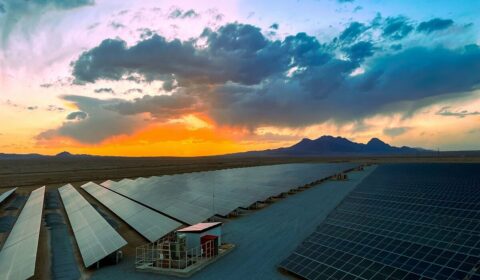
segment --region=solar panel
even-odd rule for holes
[[[225,216],[240,207],[248,207],[258,201],[263,201],[270,197],[275,196],[316,180],[325,178],[356,166],[352,163],[339,163],[335,164],[288,164],[230,169],[145,178],[141,178],[134,180],[123,180],[119,182],[108,181],[103,186],[148,206],[160,212],[177,219],[187,224],[195,224],[206,220],[215,215]]]
[[[86,191],[128,224],[151,242],[154,242],[182,225],[182,224],[156,212],[125,197],[92,182],[90,182],[80,186]]]
[[[15,192],[17,188],[14,188],[5,192],[0,195],[0,205],[4,201],[11,195]]]
[[[58,189],[64,205],[71,226],[84,263],[85,267],[89,267],[127,244],[127,243],[115,230],[86,200],[72,185],[68,184]]]
[[[14,226],[0,252],[0,279],[28,279],[34,275],[40,230],[43,206],[45,186],[32,191]]]
[[[314,232],[286,259],[279,266],[296,275],[306,279],[419,279],[423,277],[427,279],[462,279],[475,274],[480,262],[480,164],[391,164],[380,166],[354,189]]]

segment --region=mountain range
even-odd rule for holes
[[[313,140],[305,138],[299,142],[289,147],[259,151],[252,151],[225,155],[228,156],[247,156],[251,157],[274,156],[297,157],[314,156],[351,156],[374,155],[409,155],[428,154],[434,152],[425,149],[408,147],[406,146],[398,147],[392,146],[384,142],[377,138],[372,138],[367,144],[357,143],[342,137],[335,137],[326,135]],[[53,156],[47,156],[39,154],[6,154],[0,153],[0,159],[30,159],[48,157],[59,158],[82,157],[89,157],[89,155],[74,155],[65,151]]]
[[[416,155],[420,153],[431,153],[432,151],[419,148],[414,148],[405,146],[399,147],[392,146],[384,142],[377,138],[372,138],[367,144],[357,143],[342,137],[335,137],[326,135],[313,140],[312,139],[304,138],[299,142],[289,147],[259,151],[254,151],[232,154],[236,156],[344,156],[375,155]]]

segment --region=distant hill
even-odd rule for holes
[[[87,155],[83,154],[75,155],[70,153],[66,151],[65,151],[52,156],[33,153],[29,154],[12,154],[0,153],[0,160],[3,159],[27,159],[46,158],[62,158],[83,157],[92,157],[91,155]]]
[[[372,138],[367,144],[357,143],[342,137],[324,136],[314,140],[305,138],[293,146],[282,148],[232,154],[236,156],[318,156],[365,155],[415,155],[421,153],[428,153],[433,152],[419,148],[413,148],[405,146],[399,147],[392,146],[384,142],[377,138]]]
[[[26,159],[41,158],[46,156],[39,154],[12,154],[0,153],[0,159]]]

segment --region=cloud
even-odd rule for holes
[[[436,114],[441,116],[445,116],[463,118],[470,116],[475,116],[480,115],[480,111],[475,111],[471,112],[467,110],[463,110],[451,111],[450,109],[451,107],[449,106],[445,106],[447,107],[442,107]]]
[[[29,106],[28,105],[27,110],[33,111],[38,109],[38,106]]]
[[[351,22],[350,24],[338,37],[340,41],[349,43],[357,39],[367,28],[364,24],[357,22]]]
[[[401,50],[403,47],[403,45],[401,44],[392,44],[390,47],[392,50],[397,51]]]
[[[228,86],[218,89],[217,106],[210,111],[219,123],[240,124],[248,126],[269,125],[298,127],[332,120],[338,123],[348,122],[379,114],[391,114],[397,112],[407,112],[404,104],[411,104],[417,109],[457,93],[470,91],[480,84],[480,50],[477,46],[452,50],[443,48],[412,48],[393,54],[372,59],[364,74],[352,77],[348,75],[354,66],[344,61],[332,61],[332,67],[311,68],[296,79],[268,81],[260,87],[237,87]],[[315,84],[305,83],[313,79],[317,80]]]
[[[207,114],[218,124],[241,126],[253,129],[264,126],[299,127],[330,121],[341,123],[361,120],[366,117],[378,114],[407,113],[462,92],[473,91],[480,83],[480,48],[476,45],[469,45],[461,48],[431,47],[404,47],[393,52],[388,47],[379,52],[373,41],[357,41],[334,48],[329,44],[323,44],[316,38],[305,33],[287,36],[283,40],[269,39],[255,26],[233,23],[221,27],[217,30],[206,29],[201,36],[186,41],[174,40],[169,41],[157,34],[129,46],[120,39],[106,39],[95,48],[85,51],[73,64],[73,75],[78,83],[92,83],[98,80],[120,80],[132,77],[140,83],[159,79],[171,95],[154,96],[148,95],[131,101],[117,102],[106,107],[110,110],[126,116],[148,113],[159,118],[166,118],[199,110]],[[405,25],[411,25],[406,18],[385,19],[389,29],[382,23],[379,28],[394,38],[405,35]],[[350,75],[360,67],[364,71],[357,75]],[[205,44],[198,48],[200,40]]]
[[[223,83],[229,81],[245,84],[256,84],[270,75],[287,70],[289,60],[286,53],[288,45],[282,46],[279,41],[268,41],[261,33],[259,28],[250,25],[236,24],[229,24],[221,27],[217,32],[206,29],[200,38],[208,40],[208,47],[204,49],[197,49],[193,40],[183,42],[177,39],[170,41],[159,35],[154,35],[150,38],[146,39],[131,47],[127,47],[126,42],[118,39],[106,39],[98,46],[82,54],[74,64],[73,74],[77,83],[94,82],[100,79],[119,80],[133,73],[141,75],[148,81],[168,79],[173,73],[179,85],[184,85],[188,83]]]
[[[67,121],[57,128],[48,130],[41,133],[35,138],[39,141],[46,141],[53,140],[58,137],[67,137],[75,139],[80,142],[92,144],[100,142],[110,137],[118,135],[130,134],[140,127],[142,127],[143,122],[140,117],[124,116],[114,111],[104,108],[122,101],[117,99],[104,100],[82,96],[72,95],[65,95],[63,99],[76,105],[79,111],[72,113],[67,116]]]
[[[426,34],[431,33],[437,31],[446,29],[453,25],[453,21],[454,20],[448,19],[435,18],[428,21],[421,22],[417,27],[417,31],[419,32],[428,33]]]
[[[355,61],[361,61],[366,58],[372,56],[374,53],[374,47],[372,42],[362,41],[361,41],[345,49],[344,50],[350,60]]]
[[[31,0],[27,1],[9,0],[3,0],[0,4],[3,11],[3,16],[0,17],[0,23],[2,35],[1,40],[5,45],[11,32],[20,21],[27,19],[30,21],[34,21],[49,11],[54,10],[70,10],[79,7],[93,5],[95,0]]]
[[[269,28],[274,30],[278,30],[279,28],[279,24],[277,23],[273,23]]]
[[[47,111],[54,112],[61,112],[65,111],[65,108],[57,106],[58,105],[48,105],[47,107]]]
[[[383,130],[383,134],[384,134],[391,137],[395,137],[403,134],[407,132],[412,128],[408,127],[393,127],[391,128],[386,128]]]
[[[126,26],[120,23],[114,21],[112,22],[108,25],[114,29],[122,29],[126,27]]]
[[[385,20],[383,27],[383,36],[389,38],[393,40],[399,40],[404,38],[409,34],[410,34],[413,29],[413,26],[406,17],[402,16],[398,16],[396,17],[387,17]]]
[[[126,95],[133,93],[143,93],[143,90],[139,88],[132,88],[127,90],[123,93]]]
[[[86,119],[88,116],[88,114],[82,111],[75,111],[77,112],[73,112],[67,115],[66,119],[69,120],[77,120],[77,121]]]
[[[114,90],[111,88],[97,88],[99,89],[94,89],[94,92],[97,93],[106,93],[115,94]]]
[[[187,10],[188,11],[183,12],[183,10],[177,8],[170,12],[169,16],[168,17],[172,19],[182,19],[191,18],[195,18],[199,17],[199,15],[195,10],[191,9]]]
[[[364,9],[363,8],[362,6],[356,6],[353,11],[355,13],[360,11]]]
[[[105,106],[105,108],[119,113],[123,115],[133,115],[141,113],[149,113],[153,116],[160,119],[165,120],[171,119],[186,114],[196,112],[199,110],[199,102],[195,96],[180,93],[176,93],[172,95],[158,95],[154,96],[146,95],[141,98],[136,98],[132,101],[122,101]]]

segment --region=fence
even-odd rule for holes
[[[179,242],[171,240],[170,237],[162,240],[142,246],[136,248],[136,258],[135,265],[137,269],[154,268],[162,270],[169,270],[173,269],[180,270],[185,269],[191,266],[213,258],[218,254],[217,249],[218,249],[212,239],[204,243],[199,247],[187,249],[184,241]]]

